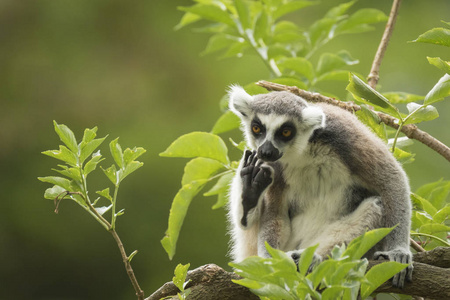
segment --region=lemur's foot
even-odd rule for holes
[[[403,288],[406,281],[411,282],[412,280],[412,273],[413,269],[412,260],[412,255],[410,251],[403,249],[397,249],[389,251],[381,251],[375,252],[374,257],[375,260],[384,259],[401,263],[408,264],[410,265],[404,269],[400,272],[395,275],[392,280],[392,284],[394,287]]]
[[[306,249],[301,249],[299,250],[289,251],[285,253],[288,255],[292,258],[297,266],[297,271],[299,271],[299,263],[301,255],[305,250]],[[320,263],[321,263],[323,259],[322,256],[316,253],[314,253],[312,261],[309,267],[308,268],[307,273],[308,273],[312,272],[313,268]]]
[[[273,170],[270,166],[264,165],[262,161],[257,159],[256,151],[252,151],[246,150],[243,165],[240,174],[243,184],[242,197],[242,201],[244,212],[244,214],[241,222],[245,227],[247,222],[247,215],[250,210],[256,206],[261,195],[273,181]]]

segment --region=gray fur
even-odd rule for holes
[[[230,217],[233,241],[232,255],[235,260],[240,260],[250,255],[268,256],[264,246],[266,241],[272,246],[287,252],[296,260],[304,248],[320,243],[316,253],[317,259],[325,258],[335,245],[347,242],[369,229],[398,226],[378,245],[370,251],[371,256],[375,251],[375,258],[386,258],[397,261],[411,261],[411,253],[409,249],[409,234],[411,211],[409,183],[406,175],[385,144],[349,112],[326,104],[311,105],[301,98],[288,92],[274,92],[262,95],[250,96],[241,88],[234,86],[230,92],[230,109],[241,118],[243,130],[249,147],[255,151],[267,140],[282,154],[276,162],[266,162],[262,164],[271,167],[273,183],[264,190],[257,205],[249,213],[251,223],[245,226],[236,222],[242,215],[242,205],[247,201],[242,192],[248,188],[237,173],[231,188]],[[290,140],[284,140],[277,136],[283,124],[295,124],[295,136]],[[402,287],[405,279],[411,280],[412,266],[394,277],[393,285]],[[264,127],[264,134],[257,135],[252,132],[252,122],[257,119]],[[239,173],[244,166],[241,162]]]

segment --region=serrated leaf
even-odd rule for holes
[[[77,181],[81,181],[81,177],[80,170],[77,168],[71,167],[73,168],[69,168],[65,166],[61,166],[63,170],[59,170],[53,169],[54,170],[62,175],[63,175]]]
[[[186,165],[184,169],[184,172],[181,184],[183,186],[192,182],[203,180],[209,180],[211,176],[212,176],[222,169],[224,168],[222,164],[216,160],[201,157],[190,160]]]
[[[186,12],[183,16],[180,21],[175,27],[175,28],[173,29],[178,30],[188,25],[196,22],[202,19],[199,15],[188,12]]]
[[[56,185],[57,185],[68,191],[71,191],[70,184],[70,180],[67,179],[62,177],[54,176],[49,176],[45,177],[38,177],[39,180],[43,182],[50,183]]]
[[[168,224],[168,228],[163,239],[161,241],[162,245],[169,257],[171,260],[175,254],[176,250],[176,245],[181,228],[189,206],[193,198],[203,187],[207,182],[207,180],[199,180],[183,186],[178,192],[173,201],[171,206]]]
[[[107,177],[115,186],[119,183],[119,179],[117,175],[117,170],[115,166],[116,165],[113,165],[107,169],[101,168]]]
[[[54,123],[55,132],[57,133],[60,138],[60,139],[73,153],[77,153],[78,152],[78,148],[77,144],[76,139],[73,132],[65,125],[63,124],[59,124],[55,121],[53,121]]]
[[[95,127],[91,129],[86,128],[83,135],[82,142],[87,143],[88,143],[93,140],[96,136],[96,134],[98,129],[99,128]]]
[[[146,153],[146,150],[144,148],[140,147],[134,147],[133,149],[127,148],[123,153],[123,158],[125,166],[129,164],[145,153]]]
[[[359,60],[352,58],[350,54],[346,51],[341,51],[337,54],[331,53],[325,53],[321,55],[317,67],[317,73],[319,76],[331,71],[339,69],[343,67],[358,64]],[[348,74],[347,77],[348,79]]]
[[[411,102],[407,104],[407,108],[410,114],[410,117],[406,120],[405,124],[417,124],[426,121],[430,121],[435,119],[439,117],[438,111],[435,107],[431,105],[423,106],[413,102]]]
[[[247,29],[251,28],[251,21],[249,9],[248,4],[243,0],[234,0],[234,4],[239,18],[239,20],[243,28],[243,29]]]
[[[214,125],[212,129],[212,133],[215,134],[219,134],[233,130],[239,128],[240,124],[240,120],[238,116],[237,116],[232,112],[228,110],[220,117]]]
[[[387,99],[378,92],[372,88],[362,80],[353,74],[350,73],[350,82],[346,88],[356,99],[364,103],[371,105],[375,105],[384,111],[389,113],[394,116],[401,117],[396,107],[391,104],[388,99]]]
[[[406,103],[419,101],[424,99],[424,96],[417,95],[403,92],[387,92],[382,94],[385,97],[392,103],[395,104],[406,104]]]
[[[85,175],[86,176],[96,169],[96,168],[98,164],[99,163],[104,160],[100,154],[99,155],[99,151],[98,150],[97,155],[93,155],[91,159],[85,164],[83,171]]]
[[[440,69],[448,74],[450,74],[450,63],[449,61],[445,61],[438,57],[427,57],[428,62],[433,65]]]
[[[445,28],[434,28],[420,35],[417,39],[412,41],[412,42],[416,42],[427,43],[445,46],[450,47],[450,30]]]
[[[318,4],[318,2],[314,1],[293,0],[293,1],[286,2],[279,6],[278,7],[275,12],[273,16],[275,20],[285,15],[304,8],[307,7]]]
[[[119,143],[118,142],[118,138],[117,138],[109,143],[111,155],[113,156],[114,160],[118,166],[120,168],[124,167],[124,162],[122,149]]]
[[[393,230],[395,227],[391,228],[381,228],[369,231],[358,237],[350,242],[344,254],[344,255],[348,255],[351,259],[359,259],[370,249]]]
[[[370,282],[368,283],[363,282],[361,285],[361,298],[364,299],[374,292],[376,288],[377,288],[385,282],[404,269],[409,265],[407,264],[403,264],[396,262],[385,262],[374,266],[366,273],[365,278]]]
[[[437,212],[437,210],[429,201],[422,197],[414,193],[411,193],[411,200],[415,203],[423,210],[432,216]]]
[[[444,74],[444,76],[440,78],[440,79],[436,85],[431,89],[425,97],[424,104],[425,105],[429,105],[433,103],[441,101],[446,97],[450,96],[450,75],[448,74]]]
[[[113,200],[110,194],[110,190],[111,189],[107,188],[101,191],[97,191],[96,193],[101,196],[107,199],[112,202]]]
[[[44,197],[45,199],[54,200],[59,196],[67,190],[58,185],[55,185],[51,188],[49,188],[45,190]]]
[[[229,164],[229,160],[227,154],[228,150],[222,139],[218,136],[210,133],[202,132],[193,132],[188,134],[187,134],[180,137],[169,146],[164,152],[160,153],[160,156],[165,157],[185,157],[183,158],[201,157],[213,159],[225,164]]]
[[[276,64],[281,68],[292,70],[301,75],[302,75],[311,81],[314,77],[314,70],[312,64],[306,59],[302,57],[289,57],[291,58],[286,58]]]
[[[357,111],[356,114],[359,120],[361,121],[371,129],[376,135],[382,139],[382,140],[387,141],[387,138],[386,129],[384,125],[381,121],[378,115],[364,104],[360,106],[361,110]]]
[[[123,168],[118,171],[119,177],[119,183],[122,181],[129,175],[138,169],[143,166],[143,163],[138,161],[133,161],[129,163]]]
[[[385,21],[389,18],[383,12],[377,9],[369,8],[364,8],[357,11],[353,14],[346,20],[342,21],[337,27],[335,32],[337,34],[352,33],[363,32],[371,29],[371,27],[366,25]]]
[[[176,287],[178,287],[179,290],[183,292],[184,290],[184,284],[186,280],[187,272],[190,266],[190,264],[182,265],[183,264],[178,264],[174,272],[173,282]]]
[[[102,144],[106,137],[98,139],[94,139],[88,142],[84,142],[80,143],[80,163],[83,163],[98,147]]]
[[[199,3],[190,7],[179,7],[180,10],[192,13],[199,16],[204,19],[215,22],[223,23],[232,27],[235,25],[233,21],[227,11],[218,6],[210,4],[203,4]]]
[[[62,145],[60,145],[58,150],[48,150],[41,153],[43,154],[52,157],[65,162],[71,166],[76,167],[77,165],[77,158],[76,154],[75,154],[66,147]]]

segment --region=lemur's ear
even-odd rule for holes
[[[246,92],[241,86],[237,85],[232,85],[229,89],[228,96],[229,94],[229,106],[230,110],[240,117],[245,117],[249,116],[250,110],[249,104],[253,101],[253,97]]]
[[[322,109],[320,107],[314,106],[307,106],[302,112],[303,121],[308,127],[312,127],[314,129],[321,128],[325,127],[325,116]]]

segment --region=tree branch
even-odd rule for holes
[[[412,282],[407,282],[403,289],[393,288],[390,282],[386,282],[375,291],[377,293],[397,293],[401,294],[425,297],[428,299],[450,299],[450,268],[450,248],[446,247],[438,247],[436,249],[422,253],[415,254],[413,258],[414,273]],[[214,264],[209,264],[190,271],[189,271],[186,279],[190,281],[186,287],[192,289],[189,298],[194,299],[218,299],[257,300],[259,298],[250,292],[247,288],[233,283],[232,280],[241,279],[236,273],[226,271]],[[158,300],[165,297],[170,297],[167,299],[177,299],[178,288],[172,282],[168,282],[145,300]],[[369,269],[383,261],[369,261]]]
[[[388,21],[377,51],[375,55],[371,70],[368,77],[368,83],[374,90],[379,80],[379,69],[386,50],[391,36],[395,25],[399,7],[402,0],[394,0],[393,3]]]
[[[265,88],[270,91],[289,91],[311,102],[316,102],[327,103],[349,111],[352,113],[362,109],[360,106],[353,103],[340,101],[333,98],[327,97],[317,93],[308,92],[297,87],[284,85],[265,81],[258,81],[256,84]],[[426,132],[422,131],[414,124],[409,124],[402,127],[401,132],[411,139],[414,139],[424,144],[438,153],[450,162],[450,148]],[[374,112],[380,117],[380,121],[393,128],[398,129],[398,119],[380,112]]]

